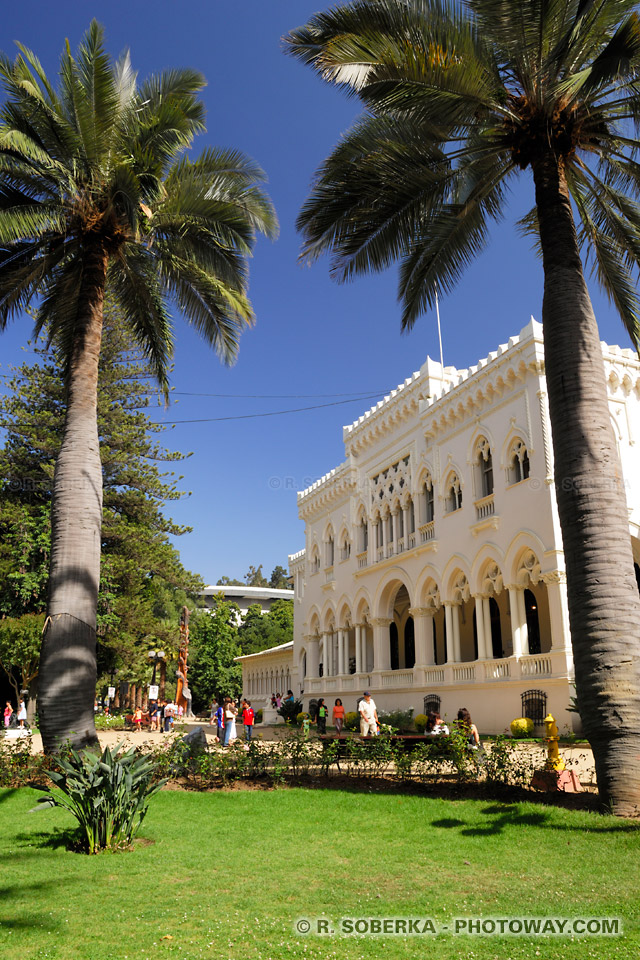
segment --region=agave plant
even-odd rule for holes
[[[52,770],[48,774],[60,791],[40,798],[39,803],[31,812],[47,807],[61,807],[68,810],[77,820],[83,835],[83,845],[88,853],[93,854],[106,849],[121,849],[130,845],[144,819],[151,798],[167,781],[162,780],[153,784],[154,762],[150,755],[138,755],[134,747],[122,753],[120,747],[113,751],[106,747],[100,757],[89,750],[77,751],[71,748],[67,755],[56,760],[60,771]]]

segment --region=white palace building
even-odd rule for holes
[[[482,733],[501,733],[513,718],[526,715],[538,721],[551,710],[561,730],[573,727],[576,715],[567,710],[574,692],[564,559],[555,496],[541,325],[532,319],[526,328],[468,370],[444,367],[428,358],[421,369],[343,431],[346,460],[297,496],[299,513],[306,526],[306,548],[289,558],[295,593],[294,643],[242,659],[244,691],[259,708],[286,680],[307,706],[310,699],[324,696],[330,707],[338,695],[350,711],[367,688],[381,710],[413,707],[415,714],[437,708],[450,719],[465,705]],[[618,442],[627,489],[630,534],[640,583],[640,363],[633,351],[602,344],[613,430]]]

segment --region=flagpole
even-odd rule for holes
[[[440,357],[442,373],[442,376],[444,376],[443,348],[442,343],[441,328],[439,306],[438,296],[437,289],[435,289],[435,297],[437,320],[438,331],[440,352]]]

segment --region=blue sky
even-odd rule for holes
[[[395,270],[341,287],[330,280],[326,260],[309,268],[298,265],[299,238],[293,225],[314,171],[356,115],[357,105],[316,78],[310,71],[282,53],[281,36],[324,6],[316,0],[160,0],[31,2],[3,6],[0,47],[13,57],[16,39],[33,48],[53,75],[66,37],[74,49],[92,17],[105,24],[109,49],[116,56],[127,46],[140,76],[178,65],[201,69],[209,83],[204,92],[208,131],[195,142],[194,153],[210,144],[241,148],[264,168],[282,228],[277,242],[259,240],[251,266],[251,294],[258,325],[243,337],[239,359],[234,368],[226,369],[177,315],[174,390],[170,410],[152,410],[152,417],[169,421],[229,417],[340,402],[355,394],[384,394],[421,366],[427,354],[439,358],[435,316],[426,314],[409,335],[400,335]],[[376,401],[362,400],[303,412],[252,419],[176,424],[164,435],[167,446],[194,454],[181,465],[182,487],[192,495],[170,508],[174,519],[195,529],[177,542],[184,564],[211,584],[224,574],[241,578],[251,564],[263,563],[266,573],[304,545],[303,525],[297,516],[295,493],[343,460],[342,429]],[[440,303],[445,363],[465,368],[520,330],[532,315],[541,320],[542,273],[528,240],[520,237],[512,225],[532,204],[527,177],[515,191],[507,220],[496,228],[489,248],[468,272],[456,292]],[[27,317],[0,337],[0,374],[26,357],[22,350],[31,332]],[[617,315],[591,284],[602,340],[630,345]],[[187,394],[226,394],[218,398]]]

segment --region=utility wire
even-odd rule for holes
[[[222,417],[157,421],[148,420],[149,426],[169,426],[181,424],[204,423],[209,423],[235,420],[261,418],[284,415],[358,402],[365,399],[375,399],[382,394],[376,393],[355,399],[346,400],[275,411]],[[18,432],[26,428],[36,428],[43,424],[6,422],[0,421],[0,428],[5,428]]]

